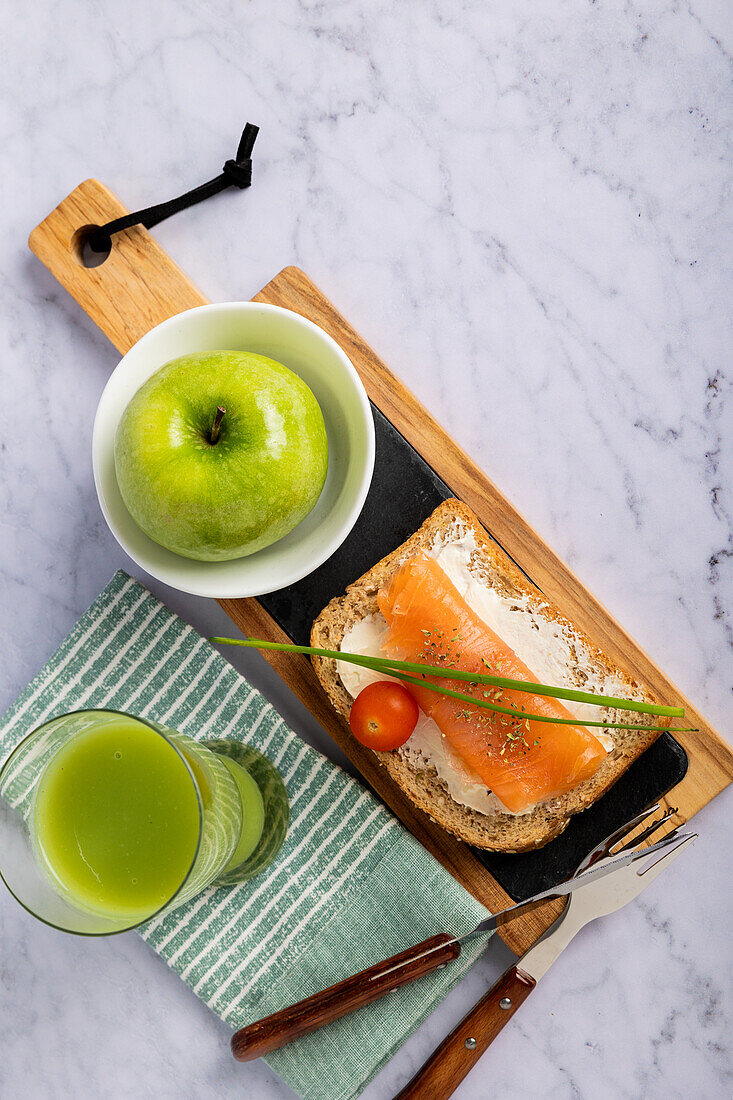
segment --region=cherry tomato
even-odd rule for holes
[[[398,748],[408,740],[415,728],[419,713],[417,704],[408,691],[399,684],[388,681],[378,681],[368,685],[359,693],[352,706],[349,719],[351,730],[359,742],[372,749],[379,751],[388,751]]]

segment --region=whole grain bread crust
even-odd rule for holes
[[[484,530],[471,509],[455,498],[443,502],[410,538],[347,588],[344,596],[333,599],[315,620],[311,634],[311,646],[339,650],[345,633],[361,620],[378,612],[377,593],[393,576],[400,564],[422,550],[428,550],[438,541],[450,540],[451,532],[471,530],[477,547],[471,561],[471,572],[506,597],[521,598],[533,614],[542,616],[560,627],[575,658],[569,672],[574,683],[583,690],[592,664],[594,675],[622,685],[626,696],[655,703],[650,691],[614,666],[598,647],[540,593]],[[659,735],[659,731],[647,728],[638,731],[608,730],[615,744],[595,775],[563,795],[540,804],[527,814],[515,815],[498,811],[486,814],[456,803],[433,767],[419,766],[400,750],[375,753],[394,781],[433,821],[478,848],[514,853],[540,848],[566,829],[572,815],[584,810],[602,796]],[[313,656],[312,663],[324,689],[335,709],[348,720],[352,699],[339,678],[337,661]],[[600,711],[608,721],[634,721],[651,726],[668,725],[670,720],[644,714],[628,718],[628,712]]]

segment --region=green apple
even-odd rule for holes
[[[157,543],[185,557],[208,561],[227,560],[251,554],[284,537],[311,512],[324,486],[328,462],[328,444],[322,412],[309,386],[298,376],[279,362],[251,352],[213,351],[180,357],[164,365],[138,390],[123,413],[116,434],[114,452],[117,479],[124,502],[138,525]]]

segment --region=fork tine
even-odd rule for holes
[[[612,833],[603,843],[612,847],[650,817],[661,808],[661,804],[658,801],[651,806],[642,811],[629,820]]]
[[[612,847],[621,840],[628,836],[629,832],[641,824],[661,807],[658,802],[635,816],[618,828],[597,845],[585,858],[578,867],[576,874],[580,873],[596,863],[602,856],[607,855]]]
[[[678,827],[651,845],[634,852],[630,862],[633,863],[645,858],[654,853],[667,848],[691,835],[692,834],[680,832]],[[618,858],[622,853],[619,852],[608,858],[611,860]]]
[[[638,845],[655,833],[655,832],[679,811],[675,808],[669,808],[660,819],[652,823],[638,835],[629,841],[624,845],[614,854],[618,854]]]
[[[692,845],[698,837],[697,833],[678,834],[676,845],[671,847],[649,866],[636,873],[644,879],[645,885],[652,881],[685,849]],[[655,844],[652,849],[647,849],[647,853],[657,848]]]
[[[619,866],[629,867],[634,863],[668,847],[681,839],[685,839],[689,834],[683,834],[679,832],[681,826],[677,826],[669,833],[648,847],[643,847],[634,852],[630,850],[634,845],[630,845],[625,849],[596,860],[574,875],[572,879],[576,879],[593,869],[599,870]]]

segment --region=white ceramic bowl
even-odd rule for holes
[[[375,449],[373,417],[364,387],[348,357],[328,334],[296,313],[272,305],[246,302],[204,305],[172,317],[143,336],[122,359],[109,380],[100,399],[93,430],[93,464],[95,483],[102,512],[115,538],[134,561],[154,577],[182,591],[215,598],[232,598],[259,595],[286,587],[313,571],[335,552],[351,530],[363,506],[372,477]],[[323,412],[329,442],[329,475],[314,510],[286,537],[250,556],[223,562],[198,562],[175,554],[151,540],[133,520],[119,492],[114,465],[114,439],[123,411],[138,388],[165,363],[185,354],[212,350],[245,350],[263,354],[285,364],[310,386]]]

